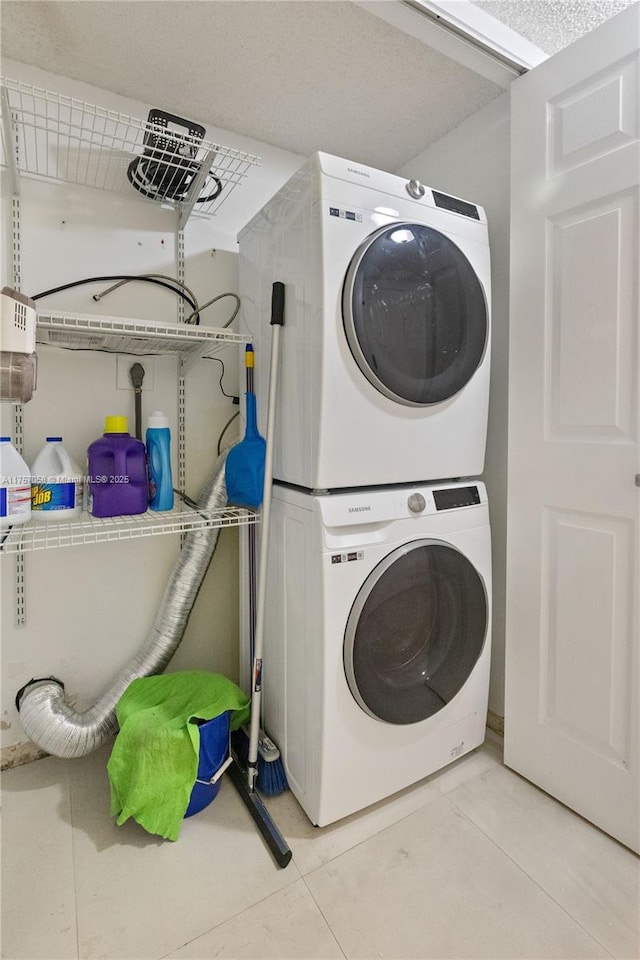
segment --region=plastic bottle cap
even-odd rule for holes
[[[46,437],[46,442],[62,442],[63,438],[61,437],[55,437],[51,436],[53,437]]]
[[[148,418],[147,424],[148,428],[169,428],[169,418],[163,411],[153,411]]]
[[[105,426],[104,433],[110,433],[123,434],[128,433],[128,422],[126,416],[114,415],[105,417]]]

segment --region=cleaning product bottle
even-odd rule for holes
[[[170,452],[170,433],[168,417],[162,411],[154,411],[149,415],[146,433],[146,442],[148,462],[149,484],[149,509],[157,511],[172,510],[174,503],[174,498]]]
[[[0,440],[0,530],[6,530],[13,525],[23,523],[29,520],[31,515],[31,472],[27,464],[12,444],[10,437],[2,436]]]
[[[88,449],[89,499],[89,511],[93,516],[101,518],[145,513],[148,505],[148,490],[145,448],[143,442],[129,435],[126,416],[106,416],[104,436],[93,442]]]
[[[79,468],[62,445],[62,437],[47,437],[45,446],[41,450],[32,464],[31,495],[31,506],[34,519],[41,520],[67,520],[79,515],[82,508],[82,474]]]

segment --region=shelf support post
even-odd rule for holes
[[[14,289],[21,290],[21,217],[19,167],[19,129],[16,115],[11,111],[7,88],[2,88],[2,113],[3,135],[11,180],[12,205],[11,215],[12,273],[12,285]],[[15,558],[15,627],[23,627],[26,623],[25,579],[26,576],[24,551],[18,551]],[[17,402],[14,406],[13,417],[13,439],[16,450],[22,455],[24,443],[23,405]]]
[[[182,493],[186,492],[186,446],[185,439],[186,405],[185,365],[182,358],[178,359],[178,395],[177,399],[178,413],[177,435],[178,453],[178,488]],[[177,278],[183,285],[185,281],[185,241],[183,223],[180,212],[178,210],[177,221]],[[185,301],[183,297],[178,297],[178,323],[185,323]],[[182,533],[179,546],[183,546],[186,537]]]

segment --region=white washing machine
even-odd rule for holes
[[[242,330],[251,334],[256,350],[256,388],[261,429],[264,433],[270,342],[270,310],[272,282],[283,281],[286,288],[285,325],[282,334],[274,477],[313,490],[478,476],[484,467],[490,371],[490,260],[486,217],[481,207],[387,173],[321,153],[313,156],[239,234]]]
[[[323,826],[361,809],[429,775],[484,742],[488,698],[491,624],[491,551],[488,503],[482,482],[397,487],[318,495],[276,484],[273,491],[263,673],[265,727],[281,748],[289,785],[313,824]]]

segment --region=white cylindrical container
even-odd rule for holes
[[[12,444],[10,437],[0,437],[0,530],[6,530],[13,525],[23,523],[29,520],[31,515],[31,473],[27,464]]]
[[[82,509],[82,474],[79,468],[62,445],[62,437],[46,437],[46,443],[37,456],[32,465],[31,496],[32,517],[38,521],[45,520],[63,521],[78,516]]]

